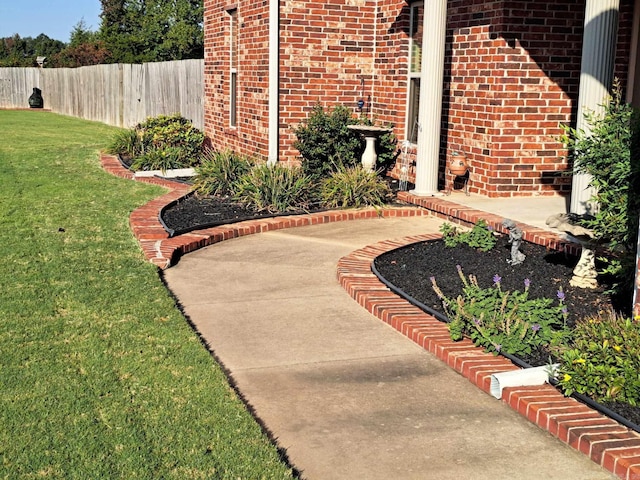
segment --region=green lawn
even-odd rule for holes
[[[292,478],[291,471],[280,460],[278,453],[232,390],[223,373],[180,314],[153,266],[145,261],[127,223],[131,210],[162,193],[163,189],[113,177],[100,169],[97,153],[117,129],[108,126],[44,112],[26,111],[0,111],[0,418],[0,478],[252,479]]]

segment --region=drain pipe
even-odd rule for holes
[[[279,0],[270,0],[269,9],[269,76],[268,99],[268,156],[267,165],[274,165],[279,160],[279,53],[280,44],[279,37]]]
[[[502,399],[502,392],[504,388],[522,386],[533,386],[542,385],[549,382],[549,376],[554,377],[560,364],[548,365],[515,370],[502,372],[491,375],[490,394],[498,399]]]

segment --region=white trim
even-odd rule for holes
[[[279,50],[280,46],[279,31],[279,0],[270,0],[269,7],[269,75],[268,98],[268,164],[272,165],[279,161]]]

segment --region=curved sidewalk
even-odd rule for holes
[[[507,404],[487,395],[434,356],[363,309],[345,291],[336,279],[336,265],[351,272],[349,278],[361,286],[371,282],[368,272],[354,269],[355,264],[369,261],[384,246],[368,247],[379,242],[407,236],[417,238],[437,231],[440,221],[427,217],[358,220],[300,227],[237,238],[185,255],[176,266],[164,271],[165,279],[191,321],[234,380],[239,390],[304,478],[315,479],[541,479],[583,480],[613,478],[611,474],[512,410]],[[395,302],[395,308],[413,310],[399,299]],[[369,305],[377,295],[368,292]]]

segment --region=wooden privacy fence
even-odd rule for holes
[[[14,68],[0,67],[0,108],[28,108],[28,99],[34,88],[41,88],[44,100],[44,107],[54,112],[122,127],[130,127],[150,116],[178,113],[191,120],[197,128],[204,129],[204,61],[200,59],[140,64],[110,64],[73,68]]]

